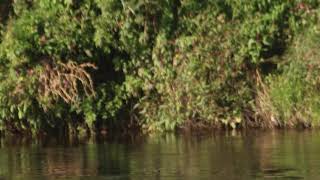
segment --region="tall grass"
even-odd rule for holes
[[[257,92],[256,103],[257,116],[262,122],[270,127],[279,126],[293,127],[294,126],[302,126],[307,127],[320,125],[320,80],[319,76],[320,72],[320,54],[319,50],[320,46],[319,42],[320,34],[317,30],[317,26],[306,31],[303,36],[297,37],[292,44],[292,45],[282,58],[278,68],[278,73],[270,75],[262,82]]]

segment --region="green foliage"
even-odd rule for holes
[[[265,63],[269,61],[270,57],[281,55],[293,36],[301,29],[308,25],[301,22],[306,19],[305,15],[316,16],[311,9],[317,6],[315,2],[267,1],[206,1],[202,3],[191,1],[183,1],[179,6],[176,12],[171,12],[172,20],[165,21],[174,23],[166,25],[175,29],[167,31],[162,29],[155,40],[155,44],[152,50],[152,67],[147,66],[136,71],[142,82],[143,96],[138,104],[141,114],[144,119],[143,124],[149,130],[171,130],[186,124],[224,124],[233,127],[240,122],[248,121],[246,112],[250,111],[252,102],[255,98],[256,72],[262,71]],[[310,18],[308,23],[312,24],[314,19]],[[176,32],[170,36],[166,32]],[[174,20],[174,13],[179,16]]]
[[[270,113],[265,117],[265,121],[271,118],[270,116],[274,116],[273,118],[280,122],[281,125],[286,125],[293,126],[301,123],[308,126],[311,125],[315,126],[319,125],[320,112],[319,110],[320,106],[319,102],[320,98],[318,91],[320,82],[318,77],[320,72],[319,65],[319,57],[320,55],[318,51],[319,47],[318,41],[320,36],[318,29],[318,25],[312,27],[304,32],[305,36],[299,36],[292,44],[292,46],[284,56],[285,60],[281,67],[281,72],[276,75],[270,75],[268,78],[268,85],[266,89],[268,94],[269,102],[269,106],[274,107]]]
[[[72,120],[77,117],[73,114],[84,115],[86,120],[90,124],[98,118],[98,114],[88,108],[88,102],[92,102],[91,109],[97,106],[94,102],[99,100],[106,104],[110,104],[113,98],[97,97],[86,96],[83,89],[76,85],[80,89],[77,91],[79,99],[71,104],[55,97],[44,95],[45,88],[41,79],[44,73],[50,70],[61,74],[67,77],[67,75],[74,76],[73,72],[59,72],[59,64],[66,64],[71,61],[79,64],[83,63],[108,64],[105,62],[99,63],[98,61],[107,61],[108,53],[104,57],[103,49],[98,47],[93,43],[96,35],[94,26],[96,17],[93,1],[88,1],[76,4],[65,1],[33,1],[31,5],[19,0],[14,6],[14,15],[6,27],[2,42],[0,46],[1,71],[1,102],[2,110],[1,116],[4,122],[12,122],[10,121],[24,122],[40,127],[41,124],[49,125],[53,127],[60,126],[63,122]],[[111,95],[115,89],[109,88],[101,88],[115,83],[114,80],[109,80],[103,83],[96,83],[96,88],[101,90],[104,94]],[[61,90],[68,91],[70,88],[66,82],[60,82],[58,78],[56,87],[66,88]],[[103,109],[103,112],[113,112],[112,107],[108,109],[103,108],[99,107],[96,111]],[[100,77],[91,76],[93,80],[100,80]],[[51,80],[50,82],[54,82],[54,76],[50,76]],[[85,83],[78,76],[80,83]],[[119,107],[119,103],[113,106]],[[102,76],[107,74],[98,74]],[[35,128],[26,128],[30,130]],[[103,116],[105,120],[107,116]],[[80,124],[82,120],[78,120]]]
[[[258,73],[262,76],[262,80],[269,79],[268,102],[273,102],[270,106],[279,108],[278,118],[287,119],[297,107],[292,104],[300,104],[306,94],[304,77],[308,75],[306,68],[290,58],[286,64],[283,59],[289,58],[283,55],[293,44],[292,40],[307,28],[311,28],[317,23],[318,13],[318,2],[314,0],[229,0],[203,1],[189,0],[185,1],[177,0],[164,1],[160,0],[149,1],[135,0],[22,0],[13,2],[1,16],[2,30],[0,48],[0,120],[3,128],[21,132],[35,132],[68,127],[77,130],[81,126],[97,131],[115,124],[124,123],[119,119],[131,119],[136,116],[135,123],[150,131],[166,131],[189,125],[221,125],[234,128],[240,124],[244,124],[250,121],[248,113],[255,108],[254,103],[259,97]],[[270,61],[279,67],[269,65]],[[269,76],[270,72],[280,72]],[[300,75],[294,75],[297,70]]]

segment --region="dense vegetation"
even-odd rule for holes
[[[32,134],[54,132],[98,132],[124,128],[140,128],[147,131],[168,131],[180,128],[206,128],[267,127],[320,126],[320,80],[318,76],[320,72],[319,49],[320,30],[318,17],[320,12],[319,2],[314,0],[135,0],[4,0],[0,4],[1,35],[0,40],[0,122],[2,131]]]

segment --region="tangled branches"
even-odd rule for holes
[[[42,97],[50,98],[55,99],[61,98],[67,103],[72,104],[76,103],[79,98],[80,90],[84,92],[86,96],[94,96],[95,92],[93,87],[93,83],[90,74],[86,70],[86,68],[91,68],[96,69],[96,65],[89,63],[78,64],[74,62],[70,61],[66,63],[59,62],[54,65],[47,63],[44,64],[44,68],[40,75],[39,80],[40,86],[39,90]]]

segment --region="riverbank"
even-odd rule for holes
[[[178,127],[172,131],[149,131],[137,126],[133,128],[131,127],[117,127],[91,130],[89,129],[82,129],[80,128],[69,130],[69,128],[62,129],[49,129],[35,132],[27,131],[20,132],[18,131],[10,131],[8,127],[0,133],[0,138],[18,139],[22,140],[26,142],[31,142],[37,139],[43,141],[48,138],[50,139],[54,137],[61,141],[66,140],[66,142],[84,142],[90,140],[116,140],[114,139],[124,140],[128,138],[130,139],[134,139],[138,137],[159,136],[168,134],[182,136],[204,136],[212,134],[222,135],[243,134],[251,133],[253,132],[257,133],[262,132],[284,132],[299,131],[303,132],[314,131],[316,132],[320,130],[320,126],[311,126],[311,124],[307,124],[304,122],[298,122],[292,125],[288,126],[280,126],[279,124],[275,124],[266,126],[261,126],[261,122],[250,122],[250,125],[246,124],[243,122],[237,123],[232,126],[228,124],[218,123],[207,123],[200,122],[196,123],[188,123]]]

